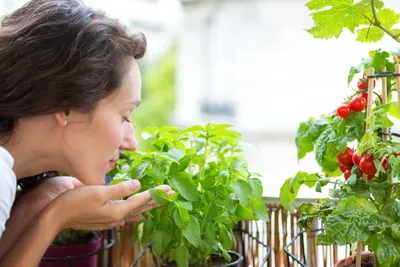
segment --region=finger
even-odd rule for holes
[[[141,214],[131,217],[125,219],[126,224],[127,223],[134,222],[139,222],[143,220],[143,218],[142,214]]]
[[[115,228],[116,227],[124,226],[126,223],[125,219],[120,221],[116,222],[105,223],[81,224],[70,227],[73,229],[78,230],[90,230],[99,229],[99,230]]]
[[[118,198],[122,198],[126,196],[128,196],[134,193],[140,189],[140,182],[136,180],[131,180],[129,181],[125,181],[118,184],[108,186],[104,187],[106,188],[106,196],[107,200],[115,199]]]
[[[78,178],[71,177],[71,180],[74,186],[74,188],[79,188],[85,186],[82,182],[77,179]]]

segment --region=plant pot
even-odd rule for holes
[[[103,235],[101,232],[97,232],[97,238],[91,242],[86,244],[75,245],[57,246],[50,246],[46,251],[43,257],[44,258],[60,259],[58,260],[45,260],[43,259],[40,263],[39,267],[97,267],[98,263],[98,255],[96,254],[89,256],[81,258],[75,259],[69,259],[71,258],[83,256],[96,252],[102,247]]]
[[[210,265],[210,267],[240,267],[240,264],[243,260],[243,256],[238,253],[234,251],[229,251],[230,257],[231,255],[232,261],[229,263],[224,263],[223,265],[219,265],[213,264],[215,265]],[[166,264],[161,260],[160,262],[162,267],[174,267],[177,265],[175,264]]]
[[[362,261],[361,266],[364,267],[375,267],[375,258],[374,253],[370,252],[362,252]],[[355,267],[355,257],[349,256],[351,257],[347,257],[337,262],[334,266],[337,267]]]

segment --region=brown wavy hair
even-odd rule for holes
[[[116,91],[121,85],[124,76],[129,70],[129,62],[131,58],[140,59],[145,55],[147,42],[145,37],[142,33],[129,34],[126,28],[118,21],[90,8],[78,0],[32,0],[11,14],[2,18],[0,30],[0,136],[6,139],[17,129],[19,119],[70,110],[89,112],[93,110],[98,102]],[[29,181],[37,181],[40,176],[31,177]]]

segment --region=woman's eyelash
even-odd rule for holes
[[[128,122],[131,123],[131,120],[130,120],[126,117],[123,118]]]

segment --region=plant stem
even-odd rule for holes
[[[373,15],[373,19],[371,19],[361,11],[354,6],[352,7],[358,12],[373,25],[379,28],[387,34],[397,42],[400,43],[400,41],[399,36],[393,33],[393,32],[381,25],[381,22],[378,20],[375,9],[374,0],[371,0],[371,3]]]

